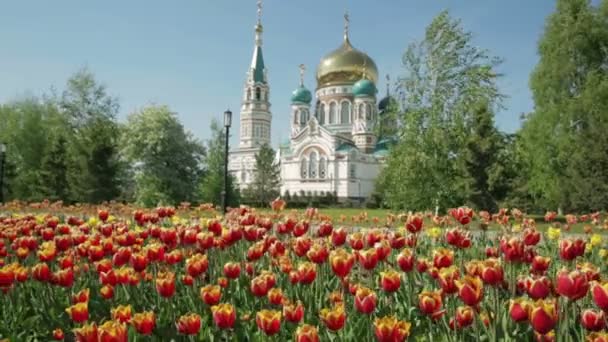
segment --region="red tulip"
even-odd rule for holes
[[[177,327],[178,333],[186,335],[196,335],[199,333],[201,326],[201,317],[197,314],[191,313],[179,317],[177,321]]]
[[[550,332],[555,326],[558,318],[557,313],[556,306],[554,301],[544,300],[540,300],[535,303],[531,307],[528,320],[529,320],[534,330],[539,333],[544,335]]]
[[[253,295],[257,297],[261,297],[266,296],[270,288],[267,281],[264,277],[259,276],[257,277],[256,277],[251,280],[250,289]]]
[[[399,273],[393,270],[388,271],[380,273],[380,284],[383,290],[387,292],[394,292],[398,290],[401,284],[401,279]]]
[[[234,279],[238,278],[240,274],[241,270],[241,267],[239,263],[229,262],[224,265],[223,270],[224,274],[227,278]]]
[[[327,249],[323,244],[315,243],[309,250],[306,254],[309,260],[317,264],[321,264],[325,262],[326,261],[329,254],[328,250]]]
[[[481,277],[484,282],[489,285],[497,285],[502,284],[504,278],[504,274],[503,269],[498,260],[490,258],[484,261],[481,266]]]
[[[332,270],[338,277],[343,278],[347,276],[350,272],[354,264],[355,258],[353,255],[340,248],[331,252],[329,257]]]
[[[444,248],[439,248],[433,251],[433,263],[435,267],[439,269],[451,266],[453,264],[454,258],[454,252],[448,249]]]
[[[256,315],[256,322],[259,329],[263,331],[266,335],[271,336],[276,334],[279,332],[281,324],[281,312],[273,310],[260,310]]]
[[[156,324],[156,321],[154,313],[150,311],[151,312],[146,312],[138,313],[134,314],[131,322],[134,327],[139,334],[146,335],[150,335],[154,329]]]
[[[221,298],[221,289],[219,285],[206,285],[200,289],[200,296],[201,298],[207,305],[212,306],[218,304]]]
[[[405,341],[408,337],[410,333],[411,324],[405,321],[398,320],[393,316],[387,316],[380,318],[376,318],[374,321],[374,330],[376,337],[379,342],[400,342]]]
[[[114,290],[113,286],[109,285],[105,285],[101,287],[100,292],[101,297],[105,299],[109,299],[113,298],[114,294]]]
[[[337,247],[342,245],[346,242],[347,236],[348,235],[346,230],[343,226],[339,228],[332,231],[331,236],[332,244]]]
[[[319,340],[318,331],[316,327],[306,324],[303,324],[296,329],[295,336],[295,342],[319,342]]]
[[[586,296],[590,286],[587,280],[586,275],[576,270],[569,272],[563,268],[556,276],[556,292],[563,296],[567,297],[572,300],[577,300]]]
[[[531,266],[531,271],[538,274],[544,274],[544,273],[549,267],[551,262],[551,258],[537,255],[533,258]]]
[[[531,308],[531,302],[521,298],[511,299],[509,307],[509,313],[513,321],[518,322],[524,322],[528,320],[529,313]]]
[[[365,250],[357,252],[358,258],[358,260],[362,267],[367,270],[373,270],[379,261],[378,254],[377,250],[374,248],[370,248]]]
[[[173,296],[175,292],[175,274],[168,272],[166,273],[159,273],[155,281],[156,285],[156,289],[159,294],[163,297],[168,298]]]
[[[526,291],[530,297],[535,300],[547,298],[552,291],[552,287],[551,280],[544,276],[539,277],[533,277],[526,278],[525,283]]]
[[[457,289],[455,281],[460,277],[460,272],[456,266],[453,266],[440,270],[437,278],[440,286],[445,294],[451,294],[457,292]]]
[[[584,240],[578,238],[576,239],[564,239],[560,241],[559,246],[559,253],[561,258],[566,261],[573,260],[577,257],[583,255],[585,250],[586,244]]]
[[[523,261],[524,255],[524,245],[522,241],[517,237],[512,237],[509,239],[503,237],[500,242],[500,248],[504,255],[505,260],[511,262],[519,262]]]
[[[462,225],[466,225],[470,223],[473,216],[473,210],[467,207],[461,207],[459,208],[450,210],[450,215],[455,219]]]
[[[196,254],[186,260],[186,272],[191,276],[195,278],[207,271],[209,262],[207,255],[201,254]]]
[[[331,309],[325,308],[320,311],[320,317],[328,329],[333,331],[337,331],[343,328],[346,320],[346,316],[343,305],[338,305]]]
[[[401,252],[397,257],[397,262],[400,268],[403,272],[409,272],[413,270],[415,261],[415,258],[412,251],[409,249],[405,249],[401,251]]]
[[[464,328],[469,326],[473,323],[475,315],[474,309],[468,306],[459,306],[456,311],[455,319],[458,328]]]
[[[81,323],[87,321],[89,316],[88,305],[88,303],[77,303],[67,308],[66,311],[72,320],[73,321],[77,323]]]
[[[125,305],[119,305],[118,307],[111,309],[111,315],[113,320],[118,321],[122,323],[129,323],[131,319],[132,313],[131,306],[129,305],[123,306]]]
[[[320,224],[318,229],[317,233],[319,237],[326,237],[331,235],[333,230],[333,224],[332,226],[331,222],[325,221],[324,222]]]
[[[597,306],[601,309],[605,311],[608,311],[608,282],[603,282],[605,283],[597,283],[593,286],[592,291],[593,299]]]
[[[444,310],[441,310],[442,304],[442,300],[441,291],[424,291],[419,294],[419,308],[424,314],[429,315],[434,318],[440,317],[444,312]]]
[[[602,332],[593,332],[588,335],[587,334],[586,341],[589,342],[608,342],[608,333]]]
[[[533,246],[539,243],[541,236],[540,232],[532,228],[528,228],[524,230],[523,235],[523,240],[525,245],[529,246]]]
[[[476,306],[480,302],[483,297],[483,284],[481,279],[477,277],[472,277],[467,275],[461,280],[456,280],[455,282],[458,288],[458,292],[459,296],[463,302],[467,305],[472,306]]]
[[[127,326],[123,323],[115,321],[105,321],[102,325],[98,327],[98,341],[103,342],[128,342],[128,333]]]
[[[267,295],[269,302],[274,305],[281,305],[284,299],[282,290],[279,288],[273,288],[271,289],[270,289]]]
[[[97,324],[93,323],[91,324],[86,324],[79,328],[75,328],[73,331],[75,336],[76,341],[81,342],[98,342],[98,329]]]
[[[423,224],[423,217],[419,215],[413,215],[409,216],[407,221],[406,224],[406,229],[410,232],[414,234],[416,234],[422,230]]]
[[[362,286],[357,289],[355,296],[355,308],[360,312],[366,314],[371,314],[375,310],[377,299],[377,295],[373,291],[368,288]]]
[[[348,240],[349,244],[353,250],[360,250],[364,248],[364,244],[363,235],[361,232],[355,232],[355,233],[348,235]]]
[[[599,331],[605,328],[606,324],[604,311],[595,310],[591,309],[587,309],[581,312],[581,323],[584,328],[590,331]]]
[[[58,328],[53,330],[53,336],[54,340],[60,341],[64,339],[65,335],[62,329]]]
[[[214,322],[217,327],[221,329],[231,329],[234,325],[236,318],[236,312],[233,306],[229,304],[224,303],[224,304],[215,305],[211,307],[212,314]]]
[[[299,323],[302,319],[304,315],[304,305],[299,301],[295,303],[291,302],[285,302],[283,305],[283,314],[288,322],[295,323]]]

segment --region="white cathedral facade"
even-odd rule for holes
[[[300,65],[301,79],[299,87],[292,93],[290,113],[290,138],[288,143],[280,145],[277,155],[281,170],[281,194],[321,196],[331,193],[341,201],[351,200],[363,201],[373,193],[376,179],[384,165],[391,139],[378,139],[376,126],[390,99],[388,95],[378,103],[377,94],[378,71],[375,63],[369,56],[353,47],[348,36],[348,15],[346,21],[342,45],[321,59],[316,71],[316,90],[314,94],[305,87],[303,80],[304,67]],[[252,62],[245,83],[240,114],[240,145],[230,152],[229,169],[241,189],[247,188],[253,181],[256,153],[263,144],[271,144],[271,105],[269,99],[270,88],[262,52],[261,5],[258,1],[258,21],[255,27],[256,38]]]

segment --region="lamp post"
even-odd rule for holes
[[[5,144],[0,142],[0,204],[4,202],[3,190],[4,172],[5,157],[6,151],[6,146]]]
[[[224,215],[227,211],[228,193],[228,175],[229,141],[229,132],[231,124],[232,118],[232,113],[229,109],[224,112],[225,139],[225,149],[224,172],[224,188],[222,193],[223,207],[223,211]]]

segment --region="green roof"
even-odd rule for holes
[[[306,88],[304,86],[300,86],[300,87],[293,91],[291,99],[292,103],[304,103],[309,104],[312,100],[312,95],[310,91]]]
[[[254,53],[252,64],[253,69],[254,68],[253,72],[253,76],[254,82],[259,83],[266,83],[264,77],[264,72],[265,68],[262,50],[261,46],[256,46]]]
[[[335,150],[338,152],[348,152],[353,150],[357,150],[357,148],[354,144],[350,143],[343,143]]]
[[[358,97],[359,96],[375,96],[377,92],[376,86],[375,86],[373,82],[367,79],[362,79],[360,80],[354,84],[353,89],[353,94]]]

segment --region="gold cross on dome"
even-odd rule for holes
[[[258,24],[262,23],[261,22],[261,20],[263,4],[262,0],[258,0],[257,2],[257,6]]]
[[[344,27],[344,33],[346,39],[348,37],[349,29],[350,17],[348,11],[349,10],[347,10],[344,15],[345,22]]]

